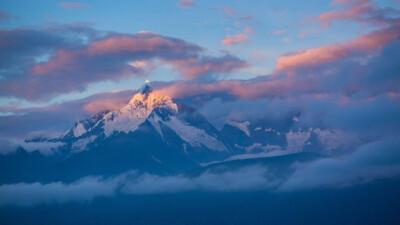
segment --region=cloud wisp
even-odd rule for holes
[[[55,182],[46,184],[36,183],[23,183],[0,185],[0,206],[10,204],[22,206],[28,206],[46,203],[62,203],[72,201],[87,201],[99,196],[113,196],[118,193],[123,194],[139,195],[144,194],[171,193],[190,191],[238,191],[260,189],[265,189],[276,185],[276,181],[266,182],[265,176],[267,173],[267,168],[255,166],[244,168],[238,171],[219,173],[207,172],[197,177],[191,178],[183,175],[167,176],[161,176],[149,174],[139,174],[133,171],[122,174],[111,178],[105,179],[101,177],[86,177],[71,183],[67,184],[60,182]]]
[[[382,178],[395,177],[400,175],[400,142],[397,136],[396,138],[385,139],[380,141],[368,144],[361,147],[355,152],[349,156],[340,159],[330,158],[319,160],[299,168],[279,187],[279,191],[288,191],[308,189],[319,188],[340,188],[369,182],[375,179]]]
[[[85,9],[90,8],[90,5],[82,3],[76,2],[66,2],[64,1],[59,3],[60,7],[67,9]]]
[[[246,27],[242,32],[234,35],[228,35],[224,38],[221,41],[223,45],[236,45],[241,43],[245,43],[249,42],[249,36],[254,33],[254,29],[251,27]]]
[[[5,11],[1,10],[0,11],[0,23],[13,17],[12,16],[10,13],[9,13]]]

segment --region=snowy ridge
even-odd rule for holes
[[[186,142],[190,144],[192,146],[197,146],[201,147],[202,145],[212,150],[222,151],[226,151],[228,150],[222,142],[221,142],[216,138],[211,136],[205,131],[192,126],[187,125],[177,118],[175,117],[171,117],[169,121],[165,122],[165,126],[166,125],[170,128],[179,136]]]
[[[96,114],[92,117],[88,119],[82,120],[78,122],[70,129],[58,138],[59,141],[65,141],[69,139],[83,138],[82,137],[86,134],[99,125],[99,124],[102,120],[104,116],[109,111],[105,111]]]
[[[73,129],[73,131],[72,129],[74,137],[78,137],[83,135],[83,134],[87,132],[87,131],[82,123],[78,123]]]
[[[245,147],[245,151],[247,152],[251,152],[255,149],[262,149],[264,151],[281,150],[281,147],[277,145],[272,145],[266,144],[268,145],[263,145],[260,143],[253,143],[251,146]]]
[[[83,138],[79,139],[72,144],[71,148],[74,153],[80,152],[86,150],[87,150],[87,146],[94,141],[97,137],[98,136],[93,135],[86,138]]]
[[[358,143],[359,141],[358,137],[356,135],[349,133],[336,129],[326,129],[322,130],[322,129],[317,128],[312,131],[317,134],[319,140],[325,148],[326,153],[328,154],[332,154],[334,150],[336,150],[351,144]]]
[[[160,122],[164,121],[156,114],[152,114],[148,119],[148,120],[155,129],[159,135],[163,138],[163,134],[161,129]]]
[[[226,123],[232,126],[236,127],[241,130],[248,136],[250,137],[250,132],[248,127],[250,124],[250,122],[249,121],[241,122],[243,123],[233,121],[229,121]]]
[[[311,133],[310,131],[303,131],[294,132],[291,130],[286,134],[287,144],[287,151],[292,152],[298,152],[302,151],[302,150],[305,145],[307,140],[309,140]]]

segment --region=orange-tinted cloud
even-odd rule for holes
[[[176,98],[193,98],[199,96],[207,96],[211,98],[221,96],[228,96],[241,99],[251,99],[283,97],[310,94],[317,96],[325,96],[331,93],[338,93],[345,96],[358,95],[373,97],[385,93],[397,93],[400,82],[398,75],[399,71],[398,54],[400,47],[400,32],[399,28],[392,27],[364,35],[342,44],[304,50],[293,54],[280,57],[273,76],[264,76],[249,80],[224,80],[213,82],[183,81],[161,87],[158,91]],[[366,57],[369,61],[365,63],[355,61],[362,57]],[[373,53],[375,57],[368,57],[368,53]]]
[[[389,28],[373,32],[359,37],[351,41],[340,44],[327,46],[311,49],[301,50],[295,53],[282,56],[277,59],[276,70],[279,71],[292,71],[298,68],[304,68],[317,66],[323,64],[332,62],[348,56],[355,52],[361,52],[367,54],[380,49],[390,41],[400,37],[400,27],[392,27]]]
[[[88,112],[91,113],[96,113],[106,111],[110,111],[119,110],[124,107],[127,103],[126,98],[122,98],[119,96],[111,96],[108,98],[95,99],[84,105],[83,104],[83,109]]]
[[[297,84],[292,81],[288,80],[281,80],[277,79],[275,80],[265,80],[257,81],[253,80],[249,81],[231,80],[224,80],[216,82],[210,83],[182,82],[176,82],[168,86],[162,87],[157,90],[160,94],[168,95],[174,98],[188,98],[200,95],[207,95],[228,94],[235,97],[239,98],[248,99],[255,99],[265,97],[269,97],[280,96],[284,95],[292,88],[297,86],[300,88],[301,84]]]
[[[62,74],[68,71],[76,73],[83,70],[87,74],[97,72],[94,77],[100,80],[103,73],[97,69],[102,67],[96,63],[108,63],[107,69],[114,69],[114,79],[127,76],[132,73],[140,76],[143,71],[143,65],[136,63],[156,58],[165,63],[172,64],[183,76],[191,78],[210,73],[227,73],[246,66],[245,62],[235,57],[228,55],[221,57],[205,57],[198,54],[203,50],[199,47],[177,39],[168,38],[155,34],[145,34],[137,34],[134,36],[123,36],[111,37],[90,43],[86,49],[68,51],[64,50],[59,50],[48,62],[36,65],[33,72],[37,75],[54,74]],[[129,60],[134,60],[133,63],[128,63]],[[108,74],[113,71],[107,71]]]
[[[134,36],[130,35],[123,35],[119,36],[111,37],[101,40],[92,42],[87,49],[87,54],[91,55],[106,54],[119,53],[123,51],[130,52],[158,52],[162,53],[162,51],[167,52],[167,51],[174,52],[182,52],[184,53],[188,51],[200,51],[201,48],[192,44],[187,43],[182,40],[164,37],[160,35],[148,32],[141,32]]]
[[[193,78],[204,75],[212,73],[229,73],[248,66],[246,62],[239,59],[235,57],[228,55],[218,58],[211,57],[199,58],[194,57],[182,59],[170,60],[164,62],[172,64],[175,69],[188,78]]]
[[[254,29],[251,27],[246,27],[243,31],[242,33],[239,33],[235,35],[228,35],[224,38],[221,40],[222,44],[227,45],[236,45],[240,43],[247,43],[249,40],[249,35],[253,33],[254,33]]]
[[[221,40],[222,44],[227,45],[236,45],[240,43],[247,43],[248,41],[248,35],[243,33],[241,33],[233,36],[232,35],[228,35],[224,38]]]
[[[316,20],[324,26],[327,27],[331,25],[333,21],[345,20],[349,20],[376,25],[383,25],[387,26],[396,25],[400,25],[400,19],[397,17],[400,15],[400,11],[389,7],[384,8],[380,8],[378,5],[373,3],[369,0],[334,0],[332,5],[340,5],[345,7],[340,10],[336,10],[325,12],[319,15]]]
[[[140,32],[133,35],[113,33],[105,34],[92,29],[83,29],[67,30],[63,27],[64,31],[50,30],[15,30],[0,31],[0,44],[0,58],[5,58],[0,63],[0,69],[7,71],[0,83],[0,95],[18,97],[33,101],[48,99],[61,94],[85,90],[89,84],[108,80],[115,81],[134,76],[145,76],[156,67],[158,62],[171,64],[185,78],[191,78],[214,73],[229,73],[246,66],[246,62],[234,56],[228,54],[218,57],[205,56],[202,48],[197,45],[186,42],[180,39],[168,37],[149,32]],[[95,37],[83,43],[81,36],[84,36],[84,32]],[[43,55],[47,58],[40,62],[34,62],[38,55]],[[19,68],[20,74],[15,74],[15,68]],[[75,36],[77,40],[71,41]],[[69,35],[64,37],[65,32]]]

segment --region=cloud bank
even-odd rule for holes
[[[361,147],[354,153],[349,156],[340,159],[330,158],[318,160],[296,170],[279,188],[279,190],[284,191],[310,189],[323,187],[327,188],[332,187],[337,188],[366,183],[379,178],[395,177],[400,175],[400,141],[399,136],[395,138],[387,139],[365,145]]]
[[[362,146],[352,154],[338,158],[326,158],[302,164],[292,164],[294,171],[288,177],[272,173],[267,166],[258,165],[248,166],[233,170],[226,170],[219,172],[208,170],[200,175],[193,177],[182,175],[161,176],[149,174],[139,174],[135,172],[128,172],[111,178],[93,177],[86,177],[72,183],[67,184],[59,182],[54,182],[46,184],[34,183],[23,183],[0,185],[0,205],[9,205],[30,206],[39,204],[62,203],[72,201],[88,201],[100,196],[115,196],[119,194],[135,195],[195,191],[228,192],[264,190],[275,192],[289,192],[321,188],[342,188],[371,182],[377,179],[398,177],[400,173],[400,138],[396,137],[383,140]]]

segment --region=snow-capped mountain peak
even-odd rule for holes
[[[151,113],[155,108],[163,108],[169,111],[174,114],[178,114],[178,107],[169,96],[160,96],[157,92],[153,92],[149,82],[146,82],[140,90],[140,92],[133,96],[129,103],[119,111],[114,111],[109,113],[104,116],[104,126],[103,126],[105,135],[107,136],[111,135],[114,131],[128,133],[137,129],[139,125],[143,123],[147,119]]]
[[[195,161],[202,161],[207,160],[211,157],[224,157],[230,154],[230,150],[218,130],[214,127],[200,114],[195,109],[188,107],[183,104],[176,104],[171,97],[163,95],[156,91],[153,91],[148,81],[141,88],[139,92],[132,97],[128,104],[121,109],[116,111],[106,112],[90,119],[80,121],[63,136],[57,140],[70,143],[71,153],[77,153],[91,149],[102,148],[102,143],[112,143],[120,148],[121,140],[123,140],[127,143],[136,142],[140,145],[142,139],[151,138],[158,144],[156,148],[164,149],[173,148],[187,157],[197,156]],[[154,150],[154,146],[149,149],[150,151]]]

